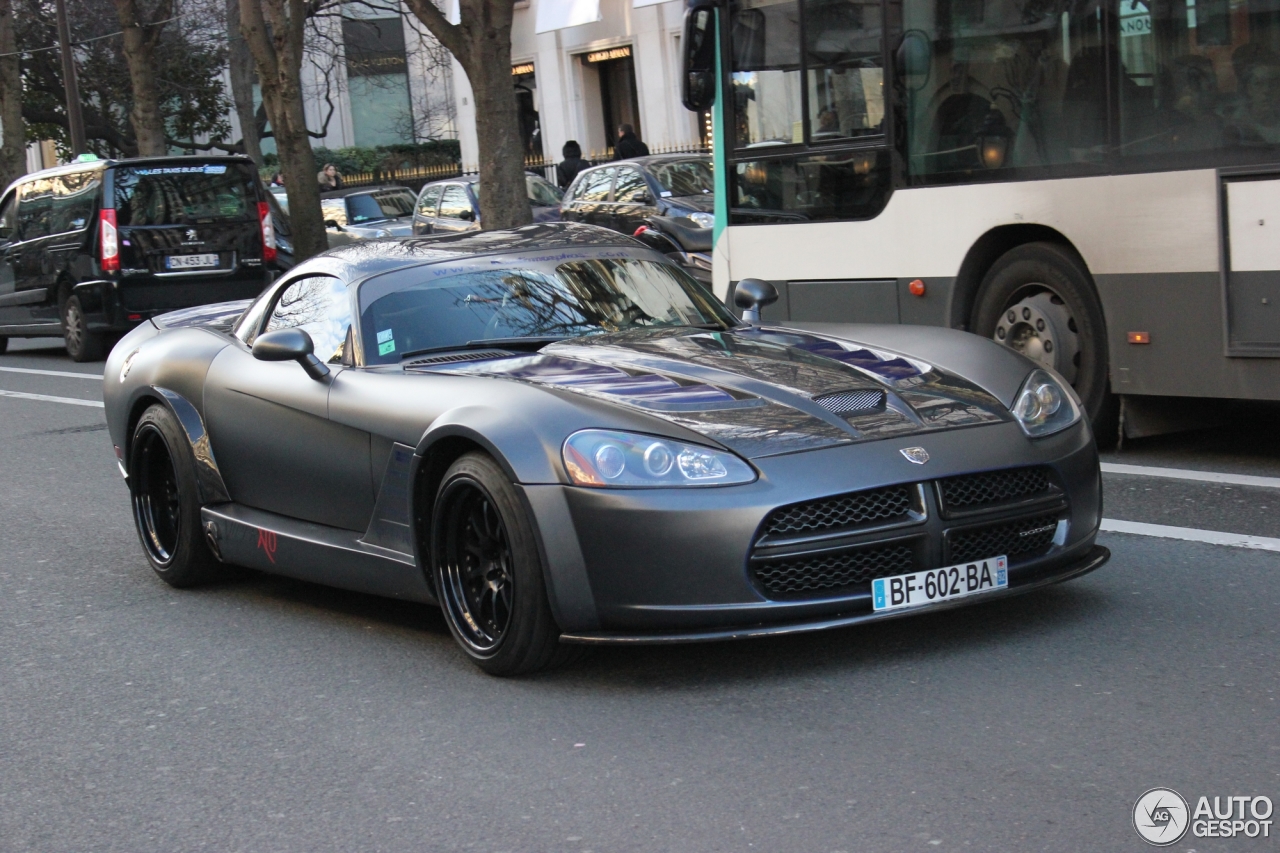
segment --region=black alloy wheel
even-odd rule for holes
[[[74,295],[69,297],[64,305],[62,315],[65,345],[68,353],[73,361],[80,363],[101,360],[105,354],[105,339],[102,334],[89,331],[86,318],[79,297]]]
[[[491,499],[479,484],[466,478],[457,478],[440,497],[447,508],[443,522],[440,561],[443,584],[442,594],[465,643],[477,654],[490,654],[501,642],[511,621],[514,593],[513,556],[506,528]]]
[[[177,476],[169,449],[158,427],[151,422],[142,426],[135,434],[131,461],[132,499],[135,518],[144,547],[154,564],[165,567],[172,563],[176,551],[183,518]]]
[[[146,556],[154,571],[167,583],[176,587],[187,587],[229,576],[237,571],[220,564],[207,545],[201,525],[199,492],[196,481],[194,457],[184,431],[172,412],[162,404],[154,404],[143,413],[133,431],[128,452],[128,478],[135,524]]]
[[[447,624],[456,640],[472,661],[489,674],[502,676],[526,674],[567,663],[582,655],[586,647],[559,644],[560,631],[551,611],[533,524],[512,482],[491,456],[478,452],[465,454],[450,466],[439,487],[433,509],[430,547],[421,550],[431,555],[434,586]]]

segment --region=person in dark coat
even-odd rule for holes
[[[621,160],[644,156],[648,156],[650,152],[647,145],[639,139],[631,125],[624,123],[618,128],[619,138],[614,151],[614,160]]]
[[[573,140],[568,140],[562,148],[563,161],[557,165],[556,169],[558,185],[562,189],[567,189],[579,172],[591,165],[589,161],[582,159],[580,144]]]

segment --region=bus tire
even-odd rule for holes
[[[984,276],[976,298],[971,329],[1056,370],[1072,384],[1081,399],[1100,445],[1107,446],[1115,442],[1118,424],[1119,401],[1109,388],[1109,364],[1105,317],[1090,275],[1077,255],[1067,247],[1046,241],[1021,245],[1000,256]]]

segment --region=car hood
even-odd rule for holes
[[[602,400],[648,414],[696,432],[750,459],[885,438],[1009,421],[1009,412],[994,396],[968,380],[911,357],[833,337],[785,329],[745,327],[723,333],[687,328],[650,329],[586,336],[549,345],[536,354],[458,363],[407,365],[407,369],[502,378]]]
[[[685,209],[689,211],[696,211],[714,213],[714,194],[705,193],[696,195],[663,197],[662,201],[671,207]]]

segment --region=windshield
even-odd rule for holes
[[[404,216],[412,213],[416,197],[408,190],[398,191],[354,195],[346,197],[348,220],[352,225]]]
[[[121,166],[116,168],[113,179],[117,225],[124,226],[184,225],[258,218],[257,195],[254,186],[256,178],[249,164],[205,163],[196,165]]]
[[[648,169],[665,190],[674,196],[686,196],[713,193],[714,183],[710,160],[684,160],[651,164]]]
[[[526,178],[528,199],[535,204],[545,206],[559,206],[563,194],[561,190],[540,177],[529,175]]]
[[[683,271],[670,264],[627,258],[574,261],[551,268],[537,265],[516,270],[483,270],[412,283],[389,291],[387,284],[374,279],[362,286],[360,294],[362,334],[366,364],[394,363],[408,353],[462,347],[472,342],[520,337],[572,337],[641,327],[715,324],[726,329],[737,322],[713,296]],[[429,276],[430,267],[417,272]]]

